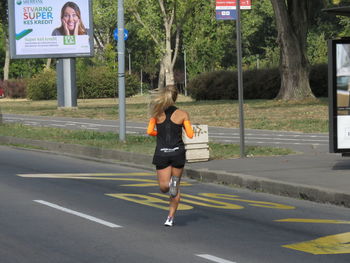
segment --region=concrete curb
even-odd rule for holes
[[[350,207],[350,194],[330,189],[315,186],[311,186],[274,180],[243,174],[228,173],[226,172],[203,169],[194,169],[186,168],[186,173],[189,178],[204,182],[211,182],[245,188],[256,191],[265,192],[271,194],[301,199],[321,203],[328,203],[341,206]]]
[[[230,173],[205,169],[192,169],[189,164],[185,170],[185,175],[189,178],[204,182],[210,182],[224,184],[272,194],[307,200],[322,203],[328,203],[341,206],[350,207],[350,194],[330,189],[285,182],[243,174]],[[123,165],[145,169],[149,170],[154,169],[152,165],[152,156],[136,153],[126,152],[108,149],[78,145],[27,139],[5,136],[0,136],[0,144],[25,145],[34,146],[49,151],[67,155],[72,155],[76,157],[93,159],[101,161],[106,161],[117,162]]]

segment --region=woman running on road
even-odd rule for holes
[[[182,128],[184,128],[187,136],[193,139],[193,130],[190,122],[188,113],[174,106],[178,93],[176,87],[172,85],[165,88],[156,90],[150,104],[150,110],[151,118],[148,125],[147,134],[157,137],[157,143],[152,163],[156,166],[157,173],[160,190],[164,193],[169,192],[170,196],[169,213],[164,225],[167,226],[173,226],[174,222],[174,218],[180,199],[180,193],[179,189],[180,181],[186,160],[184,143],[182,139]]]

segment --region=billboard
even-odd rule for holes
[[[76,57],[93,56],[93,35],[92,4],[91,0],[57,1],[59,0],[8,0],[9,12],[10,58],[63,58]]]
[[[350,40],[331,40],[329,43],[329,101],[330,105],[329,110],[330,114],[329,118],[330,122],[329,126],[330,130],[330,152],[337,152],[350,153]]]

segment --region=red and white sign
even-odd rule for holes
[[[236,9],[236,0],[216,0],[216,10],[229,10]],[[240,0],[240,9],[251,9],[251,0]]]

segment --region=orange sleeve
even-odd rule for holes
[[[184,126],[187,137],[191,138],[192,139],[194,135],[194,133],[190,120],[186,120],[183,122],[183,126]]]
[[[154,129],[156,124],[156,119],[152,117],[149,122],[147,130],[147,134],[151,136],[155,136],[157,135],[157,131]]]

